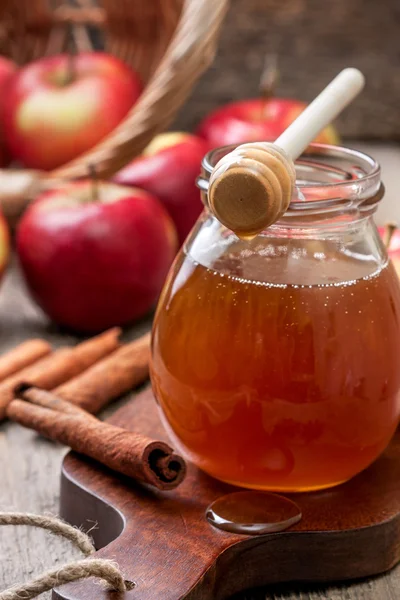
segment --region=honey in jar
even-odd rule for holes
[[[290,492],[321,489],[342,483],[367,467],[383,452],[395,432],[400,412],[400,371],[397,364],[400,351],[400,290],[398,280],[377,235],[372,218],[380,172],[373,160],[352,150],[311,148],[297,165],[300,194],[282,220],[251,240],[240,240],[206,212],[182,250],[170,274],[157,311],[153,332],[152,383],[166,424],[176,444],[197,466],[218,479],[247,488]]]

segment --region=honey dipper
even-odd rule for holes
[[[282,134],[274,143],[258,142],[242,144],[226,155],[217,163],[211,175],[208,196],[208,203],[211,211],[221,223],[241,237],[252,237],[275,222],[282,216],[289,206],[295,185],[296,176],[294,162],[315,138],[317,134],[331,122],[358,94],[364,86],[364,75],[356,68],[347,68],[340,72],[332,81]]]

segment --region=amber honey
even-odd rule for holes
[[[164,292],[155,321],[153,347],[152,380],[166,422],[178,446],[204,471],[222,480],[249,488],[286,491],[314,490],[335,485],[348,479],[368,466],[386,447],[396,429],[400,412],[400,297],[398,284],[392,264],[358,260],[329,247],[310,256],[301,246],[280,258],[279,247],[270,243],[255,247],[240,242],[206,268],[183,253],[179,259]]]

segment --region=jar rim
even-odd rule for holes
[[[362,166],[369,165],[370,171],[364,175],[364,178],[370,178],[380,172],[380,166],[378,162],[369,155],[361,151],[352,148],[336,145],[332,145],[316,143],[312,143],[296,162],[298,163],[307,158],[310,149],[315,150],[317,155],[324,156],[334,157],[339,154],[341,158],[351,160],[352,164],[357,161]],[[233,144],[215,148],[209,151],[204,157],[202,162],[202,166],[206,173],[211,174],[216,164],[222,157],[236,148],[239,144]],[[328,184],[335,187],[346,184],[346,182],[336,182]],[[317,186],[321,184],[317,182],[313,184],[311,182],[306,185],[314,185]],[[295,182],[300,187],[305,184],[301,182]]]
[[[377,203],[382,196],[381,172],[379,163],[366,153],[352,148],[322,144],[311,144],[295,163],[297,176],[295,190],[290,204],[285,216],[309,213],[354,209],[373,212]],[[198,187],[204,192],[208,192],[208,181],[214,167],[221,158],[238,145],[231,145],[213,149],[204,156],[202,163],[202,173],[197,181]]]

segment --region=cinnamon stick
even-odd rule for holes
[[[21,382],[15,387],[14,392],[15,399],[21,398],[37,406],[72,415],[74,416],[79,415],[88,418],[95,418],[86,411],[78,406],[64,400],[53,393],[34,386],[27,382]],[[10,404],[7,410],[7,414],[10,410]]]
[[[68,401],[83,408],[90,413],[96,414],[110,402],[126,393],[147,379],[149,374],[150,346],[150,332],[140,338],[123,346],[105,358],[99,361],[82,373],[53,390],[55,394]]]
[[[51,345],[43,339],[31,339],[20,344],[0,357],[0,381],[1,381],[42,358],[47,355],[52,351]]]
[[[99,420],[82,409],[44,390],[22,384],[16,390],[17,398],[10,403],[7,410],[9,418],[49,438],[67,445],[74,450],[96,460],[111,469],[140,482],[152,485],[161,490],[171,490],[178,486],[184,479],[186,472],[186,466],[184,460],[162,441],[155,441],[141,434],[128,431]]]
[[[73,348],[61,348],[43,359],[5,379],[0,385],[0,420],[4,419],[7,407],[13,398],[15,386],[24,381],[28,381],[32,384],[47,390],[55,388],[83,371],[100,359],[109,354],[118,347],[119,328],[115,328],[79,344]]]

